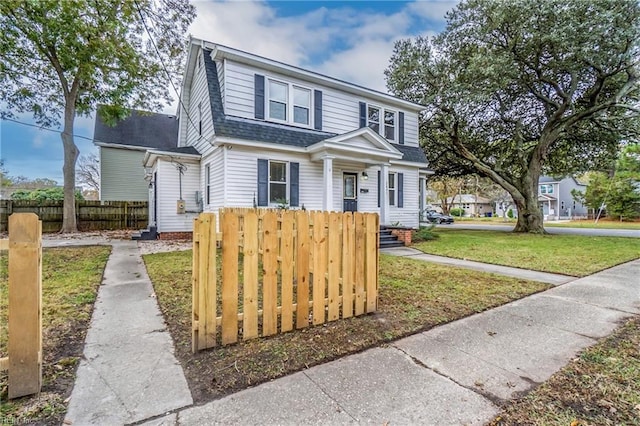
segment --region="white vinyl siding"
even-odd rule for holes
[[[156,180],[158,198],[157,203],[158,210],[157,215],[158,232],[188,232],[192,230],[192,224],[199,208],[195,195],[196,191],[200,191],[200,165],[196,162],[190,162],[180,158],[180,162],[187,167],[181,179],[179,177],[179,173],[174,164],[164,159],[158,159],[157,164],[157,182]],[[185,202],[188,213],[184,214],[177,214],[177,202],[180,198],[180,180],[182,181],[182,198]]]
[[[394,143],[398,143],[398,112],[404,111],[405,145],[418,146],[418,116],[416,112],[407,111],[396,105],[387,105],[377,100],[365,98],[338,90],[273,72],[226,60],[224,91],[224,105],[226,114],[251,119],[255,119],[254,102],[254,74],[260,74],[265,76],[265,92],[268,90],[268,83],[270,79],[288,83],[292,85],[322,91],[323,100],[322,121],[322,131],[331,133],[342,134],[359,128],[359,102],[375,105],[395,113],[395,138]],[[268,118],[268,95],[265,93],[265,115]],[[311,98],[311,110],[313,110],[313,92]],[[313,125],[313,117],[310,117],[310,125]],[[288,119],[292,112],[287,111]],[[290,92],[293,86],[288,86]],[[299,125],[304,128],[308,126]],[[292,118],[289,122],[293,122]]]
[[[224,189],[224,184],[223,153],[224,147],[218,147],[207,158],[203,157],[201,164],[204,165],[208,165],[210,170],[210,203],[203,206],[205,211],[216,211],[219,207],[223,205]],[[202,190],[206,192],[206,184],[205,167],[203,166],[203,173],[201,180],[203,183]]]
[[[406,226],[414,228],[418,228],[419,196],[419,171],[417,168],[394,166],[390,166],[390,173],[395,173],[397,178],[397,173],[403,173],[403,207],[392,206],[390,206],[389,217],[390,223],[398,222],[402,226]],[[398,186],[396,181],[396,188]]]
[[[216,64],[217,69],[221,95],[222,99],[222,103],[224,106],[225,98],[225,63],[220,61],[219,60]]]
[[[212,139],[214,130],[210,104],[208,86],[206,82],[206,73],[203,66],[201,73],[196,71],[193,75],[193,81],[187,99],[183,100],[189,111],[189,116],[183,114],[184,123],[180,123],[185,127],[184,141],[179,141],[179,146],[194,146],[201,154],[206,155],[212,148],[210,141]],[[202,131],[199,135],[200,126],[200,116],[202,121],[201,125]]]
[[[143,166],[144,150],[135,150],[100,147],[100,167],[101,171],[100,176],[100,199],[104,201],[148,201],[148,182],[144,180],[145,171]]]

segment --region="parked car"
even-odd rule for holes
[[[426,219],[432,223],[443,224],[450,224],[454,223],[454,219],[452,216],[439,213],[434,210],[427,212]]]

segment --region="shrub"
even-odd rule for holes
[[[437,239],[440,236],[434,233],[435,224],[431,224],[427,226],[421,226],[418,230],[413,232],[412,238],[412,242],[419,242]]]
[[[452,208],[450,211],[450,215],[452,216],[461,217],[464,215],[464,209],[460,208]]]
[[[508,218],[512,219],[514,218],[514,214],[512,209],[510,207],[507,212],[507,216]]]

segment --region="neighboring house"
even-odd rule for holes
[[[100,119],[100,114],[96,114],[94,136],[95,144],[99,147],[100,170],[100,190],[99,199],[103,201],[147,201],[149,197],[149,177],[145,173],[143,162],[147,150],[151,149],[160,150],[175,150],[177,146],[178,122],[176,116],[152,113],[144,111],[133,111],[129,117],[118,122],[116,126],[109,126]]]
[[[149,147],[144,155],[144,165],[150,178],[150,223],[161,235],[191,232],[194,216],[201,211],[215,211],[224,206],[251,207],[274,207],[285,205],[295,209],[374,212],[380,213],[381,224],[398,224],[418,228],[419,209],[425,205],[425,179],[428,172],[425,155],[418,143],[418,115],[423,106],[390,95],[231,48],[191,38],[182,87],[177,149]]]
[[[538,183],[538,199],[540,208],[543,214],[544,220],[554,220],[578,218],[582,218],[587,216],[587,207],[579,202],[575,201],[571,193],[573,189],[583,192],[586,190],[586,185],[573,177],[556,178],[547,176],[540,176]],[[501,216],[503,213],[499,205],[496,205],[497,215]],[[517,215],[515,205],[511,205],[510,207]]]
[[[493,206],[490,200],[484,197],[473,194],[459,194],[454,197],[450,197],[446,199],[447,204],[453,208],[460,208],[464,210],[464,216],[470,217],[479,216],[483,216],[487,213],[493,213]]]

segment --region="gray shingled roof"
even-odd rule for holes
[[[114,126],[110,126],[104,123],[100,118],[100,114],[96,114],[94,133],[94,140],[98,143],[106,143],[165,150],[177,147],[178,133],[178,121],[175,116],[150,112],[134,110],[129,117],[119,122]],[[98,106],[98,111],[101,107],[102,106]]]
[[[184,147],[176,147],[159,150],[159,151],[171,153],[184,154],[196,155],[200,155],[200,153],[195,147],[191,146],[186,146]]]
[[[223,107],[218,75],[216,66],[210,55],[210,51],[205,51],[204,60],[215,133],[218,135],[233,138],[300,147],[307,147],[338,134],[309,130],[301,130],[292,126],[270,123],[258,123],[254,121],[238,117],[226,116]],[[391,144],[402,153],[404,161],[426,163],[426,156],[421,148],[397,144]]]

